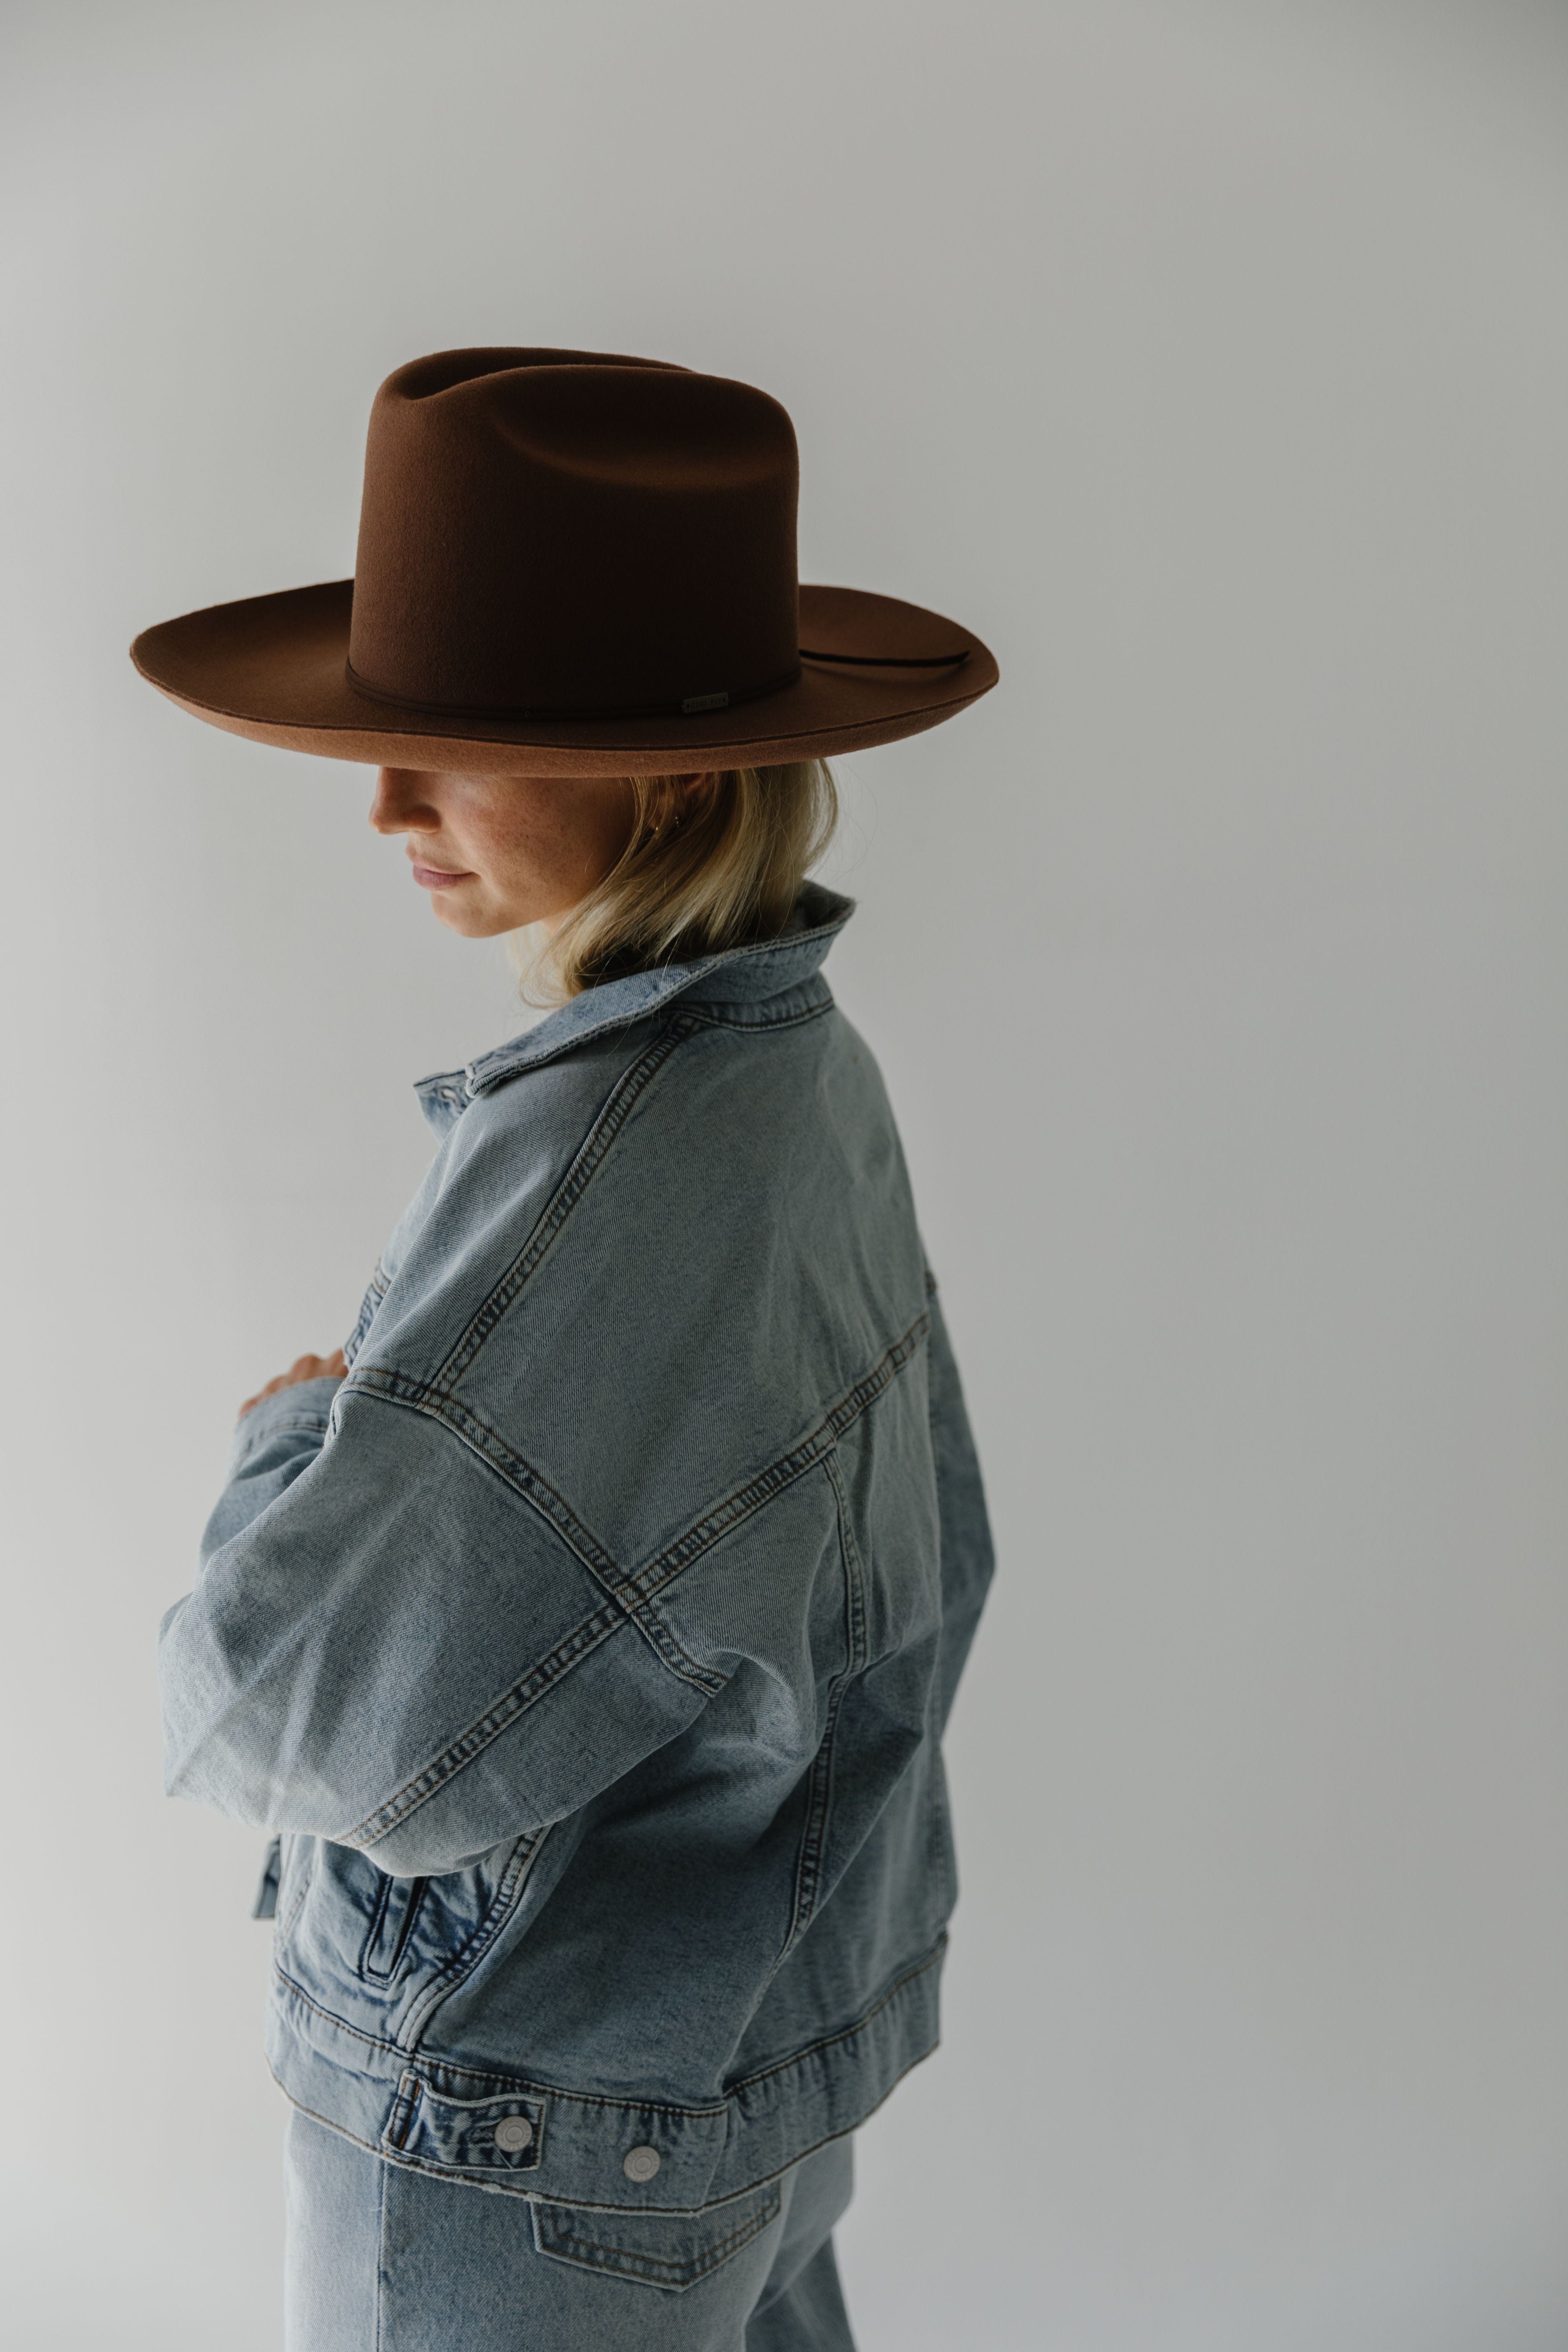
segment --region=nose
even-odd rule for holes
[[[369,822],[380,834],[394,835],[408,832],[433,832],[440,829],[441,816],[422,790],[426,781],[422,772],[383,768],[378,772],[376,787],[369,813]]]

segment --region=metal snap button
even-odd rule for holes
[[[649,2146],[642,2145],[634,2147],[627,2152],[623,2160],[623,2170],[630,2180],[640,2183],[649,2180],[659,2171],[661,2159],[657,2150]]]
[[[534,2128],[526,2117],[513,2115],[501,2117],[495,2125],[493,2134],[495,2145],[506,2153],[521,2153],[532,2144]]]

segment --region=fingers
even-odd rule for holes
[[[341,1379],[346,1377],[348,1368],[342,1348],[324,1357],[308,1353],[298,1358],[287,1372],[276,1376],[240,1405],[237,1417],[242,1419],[260,1402],[289,1386],[323,1377]]]

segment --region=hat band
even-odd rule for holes
[[[705,714],[756,700],[799,682],[800,660],[785,672],[759,685],[738,690],[717,690],[655,703],[579,706],[459,704],[438,703],[405,697],[370,683],[345,659],[345,674],[352,688],[367,698],[420,714],[460,718],[506,719],[606,719]],[[958,666],[968,659],[969,647],[921,657],[837,653],[801,646],[800,661],[882,668],[920,668]]]
[[[917,668],[956,666],[969,659],[970,647],[965,646],[948,652],[921,656],[894,656],[887,655],[862,655],[826,652],[803,646],[799,649],[802,660],[883,668]]]
[[[352,688],[373,699],[417,713],[459,718],[505,719],[608,719],[700,714],[754,700],[797,682],[801,674],[798,661],[786,672],[751,688],[702,692],[668,701],[565,706],[522,704],[437,703],[405,697],[368,682],[345,660],[345,673]]]

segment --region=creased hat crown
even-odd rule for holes
[[[417,709],[469,714],[604,717],[722,709],[785,686],[799,674],[795,520],[799,467],[791,420],[778,402],[751,386],[658,362],[610,354],[509,347],[437,353],[398,368],[378,392],[370,423],[348,654],[352,683],[375,698]]]

